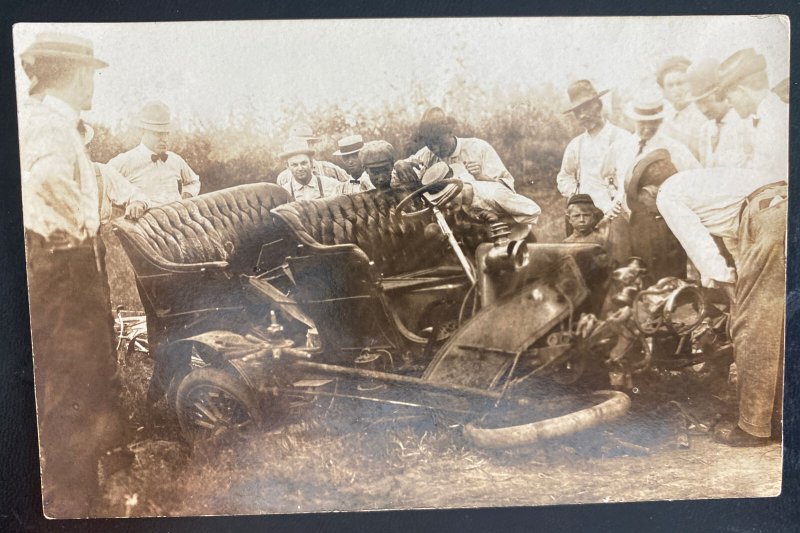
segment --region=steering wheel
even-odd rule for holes
[[[455,178],[449,178],[426,185],[412,192],[400,201],[396,208],[396,211],[406,217],[412,217],[420,215],[426,212],[432,207],[437,207],[442,206],[452,201],[459,195],[463,188],[464,184],[462,180]],[[417,197],[422,198],[427,207],[416,211],[404,212],[404,209]],[[444,194],[435,200],[431,200],[425,193],[426,193],[444,186],[449,190],[444,191]]]

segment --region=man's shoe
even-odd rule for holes
[[[719,443],[734,447],[750,447],[763,446],[770,443],[770,437],[758,437],[750,434],[741,429],[737,424],[732,427],[717,428],[714,433],[714,440]]]

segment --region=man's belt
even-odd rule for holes
[[[739,212],[739,220],[750,204],[758,199],[758,211],[762,210],[774,204],[777,197],[780,200],[785,200],[788,196],[787,181],[777,181],[760,187],[748,195],[743,202]],[[767,192],[771,192],[772,194],[759,198]]]

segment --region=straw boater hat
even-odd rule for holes
[[[364,142],[361,135],[351,135],[342,138],[338,142],[339,149],[332,154],[336,156],[342,156],[352,154],[357,154],[364,146]]]
[[[135,125],[142,129],[157,132],[167,132],[171,131],[171,115],[169,107],[163,103],[158,101],[153,101],[145,104],[139,113],[135,116]]]
[[[696,101],[706,97],[711,94],[719,88],[719,62],[713,59],[707,58],[694,62],[687,71],[687,80],[689,84],[691,92],[691,100]]]
[[[283,145],[283,151],[279,155],[280,158],[285,160],[297,155],[306,155],[310,157],[314,157],[315,151],[309,145],[307,140],[296,138],[292,138]]]
[[[22,53],[20,57],[23,64],[34,65],[37,58],[60,58],[90,65],[97,69],[108,67],[108,63],[94,57],[93,45],[90,40],[68,34],[52,33],[42,33],[37,35],[33,43]]]
[[[625,192],[626,198],[629,208],[634,208],[640,204],[639,197],[639,193],[643,187],[651,185],[661,186],[663,182],[677,172],[675,167],[671,160],[670,152],[665,149],[657,149],[640,156],[635,161],[630,179],[625,183]]]
[[[665,117],[664,108],[664,101],[663,94],[657,85],[637,93],[633,100],[627,106],[625,112],[626,116],[635,121],[650,121],[661,120]]]
[[[289,139],[301,139],[305,140],[309,142],[315,142],[320,139],[316,136],[315,136],[312,129],[308,124],[304,123],[295,123],[291,128],[289,132]]]
[[[584,79],[573,82],[568,88],[567,91],[570,101],[570,107],[563,112],[567,114],[572,112],[579,107],[594,100],[597,100],[608,92],[608,90],[597,91],[589,80]]]

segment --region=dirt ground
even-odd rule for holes
[[[764,447],[737,449],[715,444],[711,438],[714,425],[733,413],[733,392],[723,373],[689,369],[681,372],[654,372],[637,377],[631,410],[621,419],[571,437],[520,448],[499,451],[478,449],[465,440],[460,422],[419,410],[388,408],[352,401],[321,401],[290,408],[279,426],[219,438],[190,447],[181,441],[177,425],[160,405],[150,412],[142,407],[151,364],[146,354],[135,353],[126,357],[121,355],[126,404],[136,431],[129,447],[137,456],[132,468],[104,479],[110,515],[127,516],[290,513],[338,510],[520,506],[627,501],[776,496],[781,490],[782,446],[777,442]]]

